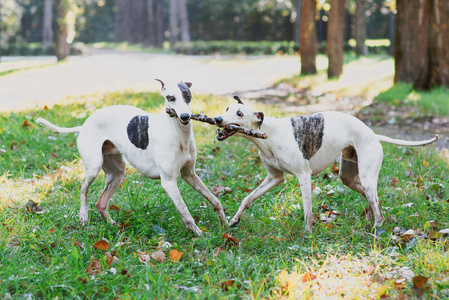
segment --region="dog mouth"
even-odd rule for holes
[[[190,121],[190,118],[189,120],[185,120],[179,119],[180,123],[184,125],[188,125]]]
[[[218,141],[223,141],[237,133],[237,131],[229,129],[230,128],[223,128],[220,132],[220,128],[219,127],[216,131],[216,137]],[[231,125],[235,125],[239,126],[236,124],[229,124]]]

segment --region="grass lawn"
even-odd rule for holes
[[[89,190],[90,223],[84,228],[78,222],[79,200],[79,186],[83,179],[83,168],[77,153],[75,135],[57,135],[33,122],[38,117],[43,117],[58,125],[69,126],[79,125],[97,108],[114,104],[131,104],[146,110],[163,112],[163,101],[161,95],[150,93],[110,93],[89,102],[0,115],[0,250],[0,298],[141,299],[186,298],[257,299],[262,298],[367,299],[386,297],[401,299],[419,297],[442,299],[449,297],[449,259],[447,234],[438,231],[449,228],[449,163],[443,160],[433,148],[404,148],[385,145],[383,166],[379,180],[379,193],[383,213],[387,220],[381,229],[386,231],[378,236],[371,231],[372,222],[363,217],[368,201],[341,184],[332,167],[313,178],[313,210],[317,217],[313,235],[304,231],[301,197],[296,178],[287,175],[287,181],[257,200],[245,213],[237,228],[222,228],[215,213],[209,203],[179,179],[180,191],[197,223],[207,234],[199,239],[185,228],[179,214],[157,180],[146,179],[130,167],[111,204],[110,212],[119,225],[110,225],[100,217],[94,206],[103,188],[104,178],[102,173]],[[217,194],[228,217],[232,217],[244,197],[266,176],[255,147],[244,139],[231,138],[221,144],[214,139],[214,128],[206,124],[194,123],[198,153],[196,170],[207,186]],[[197,95],[192,103],[194,112],[204,111],[209,117],[223,112],[227,105],[226,99]],[[276,107],[257,105],[268,115],[282,115]],[[29,199],[38,202],[38,207],[27,204]]]

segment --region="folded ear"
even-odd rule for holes
[[[164,89],[165,85],[163,81],[159,79],[155,79],[155,80],[160,82],[162,86],[161,89]]]
[[[236,100],[238,100],[236,101],[240,104],[244,104],[243,103],[239,96],[236,95],[232,97]]]
[[[258,120],[259,127],[259,129],[262,124],[264,120],[264,116],[263,112],[255,112],[255,114]]]
[[[192,85],[192,83],[190,82],[183,82],[190,88]]]

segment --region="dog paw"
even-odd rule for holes
[[[85,214],[80,213],[79,217],[80,223],[84,226],[86,226],[88,223],[88,216],[89,215]]]
[[[237,226],[240,221],[240,217],[239,219],[232,219],[229,224],[229,227],[233,227]]]

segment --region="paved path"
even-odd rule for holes
[[[40,105],[50,105],[58,102],[70,95],[75,96],[121,90],[152,91],[159,90],[160,85],[152,79],[156,78],[189,81],[193,83],[192,89],[193,93],[208,94],[225,94],[267,88],[277,79],[298,74],[300,69],[300,61],[298,56],[265,56],[233,58],[208,56],[208,57],[170,55],[127,52],[97,51],[90,55],[78,57],[70,57],[68,62],[60,64],[53,63],[49,66],[24,70],[0,77],[0,111],[13,110]]]

